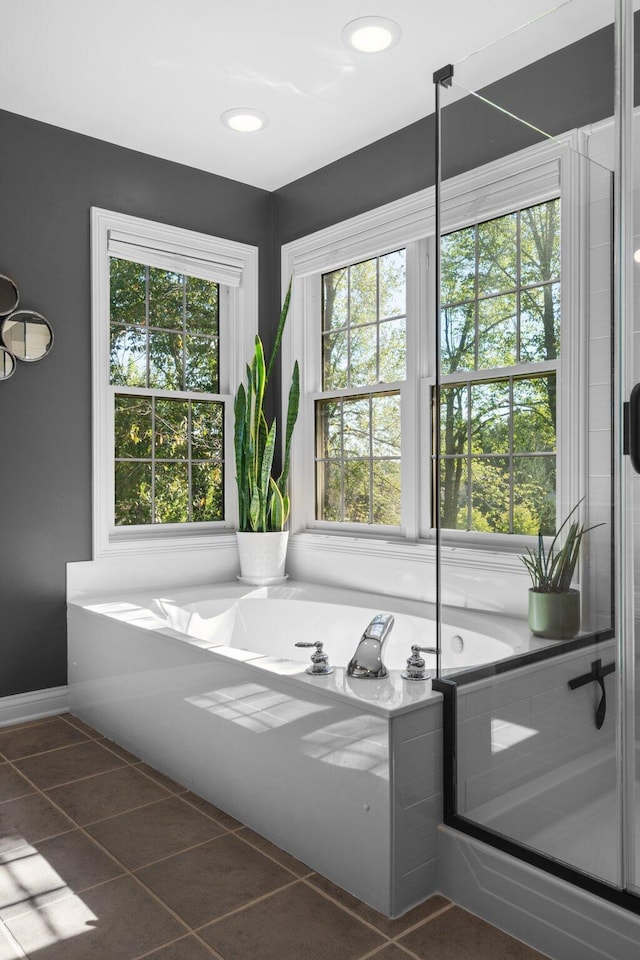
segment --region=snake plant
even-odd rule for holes
[[[290,501],[287,491],[287,483],[290,465],[290,444],[298,414],[300,390],[298,361],[294,365],[288,399],[283,466],[280,475],[274,480],[272,470],[277,437],[276,419],[268,426],[263,408],[265,393],[280,344],[288,312],[291,294],[290,282],[281,312],[269,364],[265,364],[264,348],[260,337],[256,335],[253,360],[247,367],[247,383],[239,385],[234,404],[235,423],[234,442],[239,511],[239,530],[259,532],[283,531],[290,511]]]
[[[581,499],[568,514],[552,541],[548,549],[545,549],[543,535],[539,532],[537,549],[535,552],[527,548],[527,556],[520,556],[530,575],[534,591],[542,593],[566,593],[570,588],[583,538],[589,531],[603,524],[596,524],[587,528],[576,520],[572,521],[568,528],[563,545],[559,546],[560,535],[572,516],[582,503]]]

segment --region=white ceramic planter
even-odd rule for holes
[[[263,533],[251,532],[236,532],[240,563],[240,574],[242,578],[255,584],[272,582],[285,577],[285,565],[289,531]]]

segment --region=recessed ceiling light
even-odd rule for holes
[[[370,53],[382,52],[396,45],[400,40],[402,31],[399,25],[391,19],[375,16],[370,16],[356,19],[350,22],[344,27],[341,33],[341,38],[346,45],[359,52]]]
[[[266,114],[256,109],[240,107],[231,109],[224,112],[220,118],[221,122],[226,126],[235,131],[248,133],[259,131],[268,125],[269,119]]]

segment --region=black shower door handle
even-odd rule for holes
[[[625,412],[624,425],[624,453],[629,455],[633,467],[636,472],[640,474],[640,382],[632,388],[629,402],[624,405]]]

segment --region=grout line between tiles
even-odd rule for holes
[[[130,960],[146,960],[146,958],[151,957],[160,950],[165,949],[191,937],[198,936],[191,933],[157,947],[138,955]],[[211,956],[220,960],[224,960],[218,952],[212,951]],[[202,943],[211,952],[213,949],[210,945],[203,941],[198,937],[198,941]]]
[[[182,800],[194,809],[208,817],[209,819],[213,820],[221,826],[224,825],[218,820],[217,820],[213,814],[209,814],[205,811],[200,809],[197,805],[193,803],[184,795],[180,795]],[[246,826],[245,824],[238,822],[238,827],[226,828],[230,833],[234,833]],[[230,816],[232,815],[227,814],[230,818],[236,820]],[[224,811],[220,812],[224,814]],[[188,792],[193,792],[189,790]]]
[[[286,870],[292,874],[298,879],[303,879],[313,875],[314,871],[309,869],[305,874],[301,875],[297,874],[294,870],[286,866],[279,860],[245,837],[241,835],[240,831],[236,829],[235,835],[243,842],[269,859],[280,867]]]
[[[188,788],[181,785],[174,781],[178,786],[181,786],[181,790],[177,792],[165,786],[158,780],[146,771],[138,769],[138,772],[149,779],[156,784],[169,791],[172,795],[181,796],[185,793],[189,792]],[[132,767],[137,768],[141,765],[147,762],[141,760],[130,764]],[[160,771],[157,772],[166,779],[170,780],[173,779],[165,775]],[[147,764],[145,765],[149,766],[151,765]]]
[[[91,743],[95,743],[98,742],[85,736],[85,740],[80,740],[75,743],[68,744],[64,744],[34,753],[12,758],[7,758],[7,761],[15,764],[22,761],[46,755],[58,751],[71,749]]]
[[[342,910],[347,913],[372,930],[384,937],[387,943],[391,942],[391,938],[377,927],[369,921],[358,915],[355,911],[343,904],[321,889],[308,882],[307,878],[302,878],[305,885],[315,892],[319,894],[332,903],[336,905]]]
[[[451,901],[448,904],[431,914],[426,918],[406,928],[401,932],[395,935],[393,942],[397,941],[401,938],[421,927],[425,925],[450,910],[454,905]],[[402,945],[404,949],[409,949],[404,945]]]
[[[300,882],[297,878],[283,885],[274,890],[248,901],[224,914],[209,920],[191,929],[195,934],[207,927],[240,913],[249,908],[257,904],[269,899],[277,894],[294,886]]]

